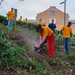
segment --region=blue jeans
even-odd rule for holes
[[[71,38],[63,38],[65,48],[66,52],[66,54],[69,54],[70,52],[70,48]]]
[[[12,27],[14,20],[8,20],[8,26],[7,26],[9,30],[12,30]]]

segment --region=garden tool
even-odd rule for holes
[[[34,46],[34,51],[37,51],[35,52],[40,53],[41,52],[41,48],[38,48]]]

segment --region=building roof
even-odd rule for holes
[[[50,6],[50,7],[42,12],[38,13],[39,14],[40,14],[48,10],[59,10],[60,12],[65,13],[57,8],[55,7],[57,6]],[[69,15],[67,12],[66,15]]]
[[[35,19],[31,19],[29,20],[28,21],[28,22],[32,22],[36,23],[37,21]]]
[[[56,6],[50,6],[50,8],[48,9],[52,10],[56,10],[57,9]]]

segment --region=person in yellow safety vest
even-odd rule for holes
[[[14,21],[15,15],[14,11],[13,13],[14,9],[12,7],[10,12],[9,10],[7,14],[8,22],[8,26],[7,26],[9,30],[12,30],[12,26]]]
[[[27,18],[23,21],[27,24],[28,23],[28,19]]]
[[[40,37],[36,45],[35,44],[35,48],[39,49],[37,50],[38,54],[40,52],[39,48],[40,50],[41,46],[45,41],[46,39],[48,50],[48,56],[54,57],[55,53],[54,52],[54,33],[49,27],[40,25],[38,25],[36,26],[36,30],[40,35]]]
[[[72,35],[72,27],[71,29],[72,22],[68,22],[68,24],[62,27],[61,32],[62,36],[63,34],[63,39],[66,52],[66,54],[69,54],[70,52],[70,47]]]
[[[20,16],[19,20],[21,23],[22,19],[22,16]]]
[[[42,25],[42,22],[40,18],[39,21],[37,23],[38,25]]]

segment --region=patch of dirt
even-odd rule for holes
[[[24,42],[20,33],[22,32],[14,33],[16,32],[10,32],[9,35],[9,39],[13,40],[10,42],[14,43],[14,42],[20,46],[23,46]]]
[[[25,29],[25,30],[21,32],[21,35],[24,41],[29,44],[29,50],[30,48],[33,53],[34,51],[34,46],[36,45],[38,38],[38,36],[34,35],[27,29]]]

